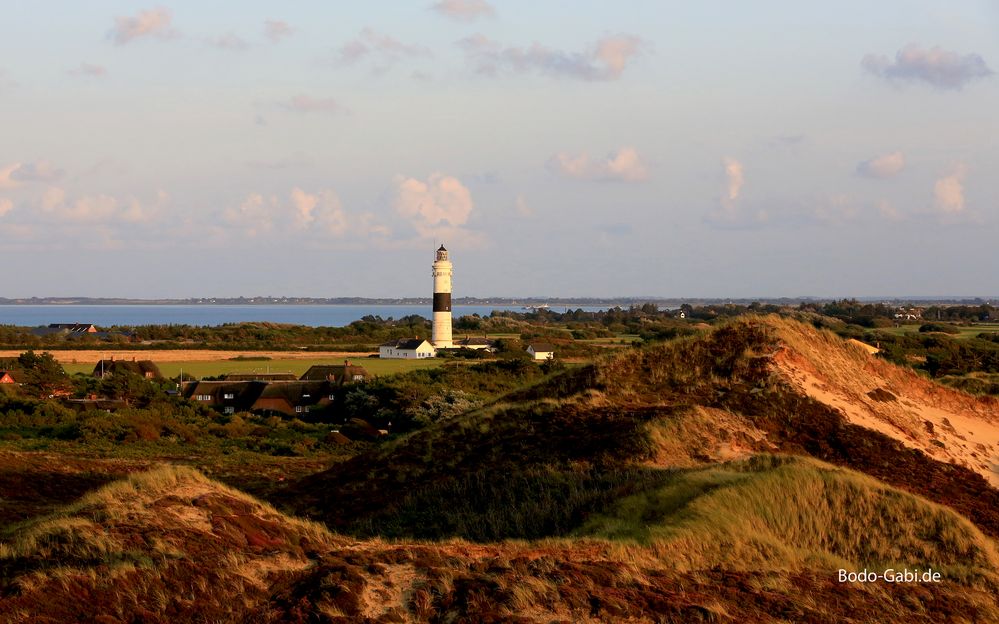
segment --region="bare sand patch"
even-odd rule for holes
[[[883,433],[938,460],[964,466],[982,475],[995,487],[999,487],[999,401],[991,397],[976,397],[935,383],[911,371],[874,357],[869,351],[847,342],[837,347],[832,343],[840,339],[830,335],[797,336],[782,332],[786,347],[775,356],[776,366],[785,378],[812,398],[837,409],[852,423]]]

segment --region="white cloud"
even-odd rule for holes
[[[953,166],[949,174],[936,180],[934,188],[934,205],[940,211],[947,214],[959,214],[965,211],[964,183],[967,175],[968,169],[964,163],[958,163]]]
[[[264,22],[264,32],[266,37],[273,43],[278,43],[283,39],[290,36],[294,33],[294,29],[287,23],[281,20],[269,19]]]
[[[4,216],[13,209],[13,202],[8,198],[0,198],[0,217]]]
[[[529,205],[523,195],[517,195],[515,202],[515,207],[517,214],[523,217],[531,217],[535,215],[535,213],[531,206]]]
[[[879,178],[888,178],[896,175],[904,169],[905,165],[905,157],[901,151],[896,151],[891,153],[878,156],[862,162],[857,165],[857,173],[866,177]]]
[[[257,193],[248,194],[240,204],[225,211],[222,215],[224,221],[240,230],[246,237],[253,238],[264,236],[283,236],[293,232],[298,241],[303,235],[310,239],[337,238],[342,237],[350,231],[362,229],[366,232],[375,229],[370,218],[354,219],[346,213],[336,192],[329,189],[311,193],[294,186],[285,201],[274,195],[267,196]]]
[[[743,164],[738,160],[732,157],[726,157],[722,160],[724,181],[722,193],[718,200],[718,207],[706,218],[709,222],[722,227],[745,227],[756,226],[771,220],[772,216],[768,210],[762,209],[747,213],[740,205],[742,198],[742,192],[745,182],[745,173]]]
[[[251,193],[237,206],[228,208],[222,215],[223,219],[232,226],[238,227],[248,238],[254,238],[271,232],[274,227],[274,218],[277,212],[278,201],[276,197],[272,196],[268,198],[259,193]]]
[[[37,161],[33,163],[14,163],[0,169],[0,189],[8,189],[17,187],[24,183],[53,181],[63,176],[63,171],[55,168],[47,161]]]
[[[289,111],[301,113],[335,113],[346,112],[346,110],[335,98],[319,98],[303,94],[292,97],[287,101],[280,104],[281,107]]]
[[[23,164],[14,170],[11,177],[18,182],[43,182],[52,181],[61,178],[64,173],[61,169],[56,169],[50,162],[42,160],[31,163]]]
[[[348,230],[348,218],[336,193],[331,190],[325,190],[315,194],[308,193],[297,187],[291,191],[290,198],[295,214],[296,223],[301,227],[315,227],[327,234],[335,236],[343,236]]]
[[[860,63],[865,70],[889,81],[921,81],[940,89],[958,90],[974,80],[988,77],[994,73],[979,54],[962,54],[937,47],[925,49],[914,42],[898,51],[893,62],[883,55],[867,54]]]
[[[85,62],[81,62],[79,66],[67,72],[71,75],[97,78],[101,78],[107,75],[107,69],[103,66]]]
[[[493,17],[496,11],[492,5],[484,0],[441,0],[433,4],[431,8],[442,15],[464,22],[470,22],[482,17]]]
[[[163,191],[157,191],[155,200],[147,205],[134,197],[123,198],[102,193],[70,198],[64,189],[59,187],[49,187],[42,194],[38,203],[42,213],[58,221],[88,224],[109,223],[148,223],[154,221],[170,197]]]
[[[172,15],[170,10],[160,7],[141,11],[136,16],[116,17],[114,26],[108,36],[118,45],[123,45],[140,38],[149,37],[164,39],[176,38],[178,32],[171,27]]]
[[[0,168],[0,189],[8,189],[17,187],[19,185],[17,180],[13,178],[14,171],[20,167],[20,162]]]
[[[384,70],[398,62],[414,58],[424,58],[432,56],[432,52],[426,47],[402,42],[388,35],[377,32],[369,28],[365,28],[356,38],[344,44],[338,52],[338,62],[343,65],[351,65],[368,58],[378,64],[380,70]]]
[[[62,188],[56,187],[50,187],[43,192],[40,203],[41,209],[45,212],[52,212],[65,203],[66,197],[66,193]]]
[[[467,241],[480,240],[479,236],[462,227],[468,220],[474,208],[474,203],[468,189],[456,178],[439,173],[434,173],[425,181],[399,176],[395,180],[395,193],[394,208],[397,213],[408,220],[421,239],[462,238]]]
[[[745,181],[743,164],[735,159],[727,156],[723,161],[725,173],[727,191],[722,203],[726,203],[733,205],[738,199]]]
[[[557,77],[564,77],[590,81],[607,81],[619,79],[632,59],[642,53],[647,46],[646,42],[633,35],[621,34],[603,38],[582,52],[566,52],[535,43],[528,47],[504,47],[499,43],[479,34],[460,40],[457,45],[464,51],[467,61],[481,74],[494,76],[503,72],[524,73],[536,72]]]
[[[559,173],[572,178],[611,181],[636,182],[645,180],[649,177],[647,167],[636,150],[632,147],[625,147],[620,148],[602,160],[594,160],[585,152],[575,155],[564,152],[557,153],[549,161],[549,167]]]

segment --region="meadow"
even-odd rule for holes
[[[958,340],[965,340],[977,337],[980,333],[999,333],[999,323],[977,323],[969,325],[950,325],[958,332],[949,335]],[[906,335],[919,334],[919,329],[922,324],[906,324],[894,327],[880,328],[879,330],[890,334],[902,336]]]
[[[290,359],[286,358],[233,360],[229,359],[208,361],[198,360],[187,360],[156,362],[164,376],[168,378],[177,377],[180,373],[199,378],[224,375],[230,373],[263,372],[281,373],[288,372],[300,376],[313,365],[342,364],[344,359],[349,359],[354,364],[363,366],[370,374],[378,376],[388,375],[441,366],[442,360],[437,359],[411,360],[385,359],[362,357],[346,357],[336,358],[326,357],[311,359]],[[82,373],[89,374],[93,372],[94,363],[64,363],[63,366],[68,374]],[[251,354],[247,357],[255,357]]]

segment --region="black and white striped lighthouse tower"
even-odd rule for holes
[[[435,348],[453,348],[452,329],[452,313],[451,302],[453,266],[448,256],[448,252],[442,243],[436,254],[436,259],[432,266],[434,282],[432,332],[431,342]]]

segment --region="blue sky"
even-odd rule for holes
[[[415,296],[427,292],[433,250],[442,238],[454,253],[456,295],[739,297],[767,296],[992,295],[999,293],[995,241],[999,239],[999,154],[994,146],[999,126],[999,2],[733,2],[596,1],[571,3],[431,0],[393,3],[137,2],[0,2],[6,18],[0,24],[0,261],[7,268],[0,296]]]

